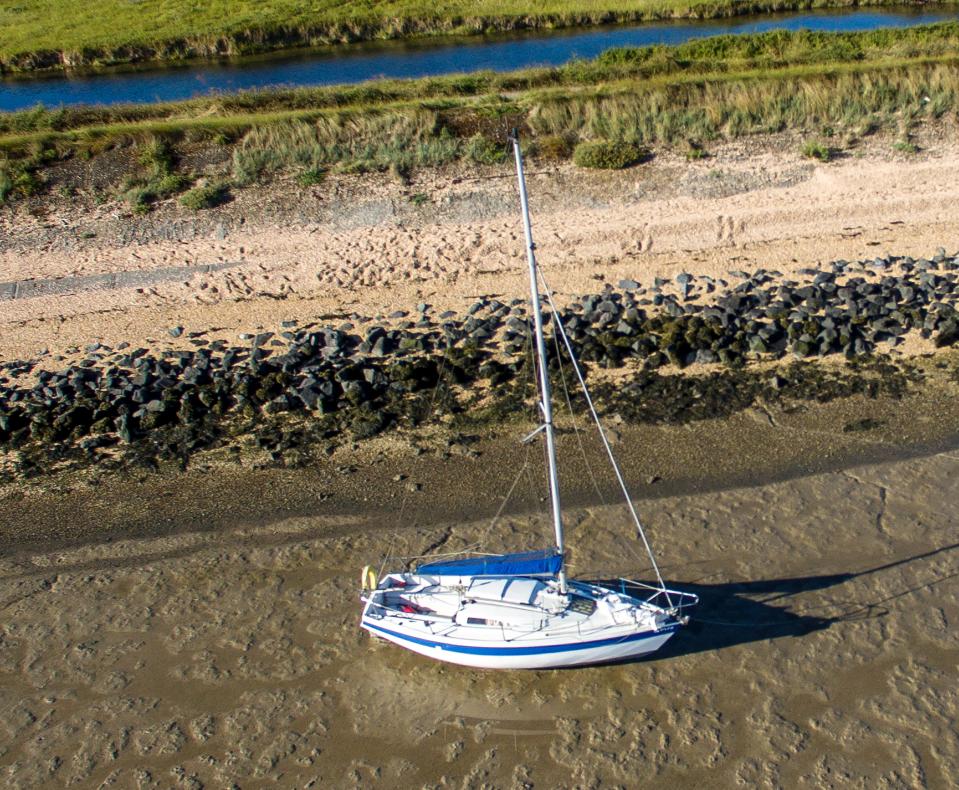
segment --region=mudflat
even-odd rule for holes
[[[549,517],[525,497],[526,511],[497,520],[433,519],[403,501],[435,496],[452,483],[464,515],[474,492],[490,497],[478,510],[497,502],[484,485],[465,487],[468,470],[453,471],[418,494],[399,494],[392,508],[326,515],[306,472],[259,479],[260,489],[239,488],[223,477],[219,499],[183,480],[88,494],[107,539],[73,541],[67,514],[55,516],[62,546],[22,550],[9,543],[0,562],[3,638],[0,642],[0,700],[5,737],[0,763],[6,785],[210,786],[237,782],[244,786],[630,786],[653,779],[674,786],[944,787],[959,769],[954,673],[959,652],[953,625],[959,614],[959,561],[953,512],[959,455],[948,451],[733,488],[711,488],[687,479],[681,492],[638,501],[669,581],[703,598],[692,624],[650,660],[619,666],[552,672],[482,672],[446,666],[370,639],[358,629],[358,568],[390,551],[395,558],[474,545],[520,548],[547,537]],[[567,509],[572,570],[583,577],[648,577],[623,507],[596,504]],[[231,527],[180,531],[176,513],[205,511],[216,523],[221,500],[253,501],[262,491],[274,513],[237,514]],[[20,507],[41,529],[44,506],[29,497],[19,504],[6,500],[5,513]],[[153,532],[124,538],[124,525],[142,522],[144,511],[153,513]],[[674,446],[695,449],[695,432],[680,428]]]

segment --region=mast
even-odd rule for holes
[[[532,236],[522,158],[518,132],[514,129],[510,136],[514,151],[527,250],[530,280],[530,295],[536,342],[536,355],[538,359],[540,392],[541,397],[540,406],[543,417],[542,429],[545,434],[547,454],[550,497],[557,550],[564,558],[558,574],[561,592],[565,594],[567,590],[565,571],[564,538],[557,467],[550,384],[548,371],[535,256],[535,246]]]

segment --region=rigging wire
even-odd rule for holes
[[[503,512],[521,478],[525,473],[530,484],[532,496],[531,501],[535,504],[537,498],[530,468],[530,455],[531,449],[529,443],[526,443],[524,461],[513,482],[496,513],[484,533],[479,545],[485,545],[488,538]],[[524,403],[532,381],[532,372],[535,368],[535,360],[533,356],[531,336],[527,333],[524,355],[529,363],[524,365],[525,371],[525,377],[520,385],[523,396]],[[535,403],[530,407],[535,419]]]
[[[530,413],[534,425],[542,426],[543,413],[538,385],[533,382],[537,369],[538,362],[533,344],[533,330],[527,318],[526,351],[528,361],[526,390],[533,388],[533,398],[530,404]],[[529,488],[530,504],[530,511],[532,515],[531,527],[541,515],[547,520],[551,517],[548,509],[543,505],[544,501],[549,499],[549,482],[545,481],[546,496],[544,497],[542,491],[543,480],[534,480],[532,465],[527,470],[527,479]],[[547,444],[543,441],[543,463],[540,469],[549,469],[549,457]],[[527,442],[527,453],[531,452],[531,444]]]
[[[578,419],[574,411],[568,386],[559,343],[559,335],[554,329],[553,336],[556,352],[557,362],[566,402],[571,418],[571,422],[583,460],[586,469],[600,502],[603,506],[607,504],[589,462],[578,424]],[[554,316],[554,321],[558,319]]]
[[[542,283],[549,305],[554,317],[556,330],[560,335],[569,354],[572,366],[578,380],[588,407],[599,434],[640,537],[645,547],[660,587],[663,591],[670,606],[672,602],[656,561],[653,552],[627,488],[624,479],[598,415],[572,348],[571,343],[564,329],[552,296],[552,292],[541,270],[537,267],[539,278]]]
[[[478,545],[485,545],[492,530],[500,518],[516,487],[529,467],[529,451],[527,447],[526,458],[522,466],[519,470],[513,482],[490,523],[487,527]]]
[[[619,467],[588,391],[569,339],[563,327],[559,312],[554,303],[551,290],[540,267],[536,265],[533,269],[544,287],[547,300],[555,322],[554,337],[561,337],[568,352],[572,366],[581,388],[589,410],[616,476],[638,534],[642,541],[660,587],[664,594],[669,605],[672,606],[672,601],[658,566],[650,544],[629,493]],[[539,299],[539,294],[531,293],[530,300]],[[559,354],[557,358],[561,371],[563,366]],[[519,186],[515,185],[515,190],[519,193]],[[567,399],[572,409],[567,390]]]
[[[592,466],[589,462],[581,436],[581,432],[578,426],[578,420],[573,409],[566,379],[566,373],[562,358],[558,333],[554,330],[553,337],[555,342],[558,364],[568,409],[572,418],[572,424],[583,460],[585,466],[592,482],[598,498],[603,506],[608,506],[593,472]],[[642,562],[643,558],[630,542],[625,544],[629,551],[638,561]]]

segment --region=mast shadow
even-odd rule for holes
[[[842,623],[873,619],[889,615],[888,605],[898,599],[958,577],[959,571],[941,574],[928,581],[904,588],[878,599],[852,600],[845,603],[793,605],[791,599],[800,595],[840,587],[852,581],[891,570],[904,565],[929,560],[938,555],[959,549],[959,542],[861,571],[823,575],[714,584],[666,581],[667,587],[699,595],[700,603],[688,612],[691,621],[657,652],[638,660],[652,661],[716,650],[759,641],[792,637],[800,638]],[[626,584],[626,591],[642,598],[650,592]],[[621,586],[618,579],[589,580],[615,588]]]

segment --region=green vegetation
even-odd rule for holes
[[[6,162],[0,165],[0,205],[5,203],[13,191],[14,187],[13,180],[9,171]]]
[[[228,184],[214,183],[192,189],[184,193],[180,198],[181,205],[195,211],[214,207],[227,201],[230,195]]]
[[[919,28],[842,34],[776,32],[751,36],[723,36],[670,47],[612,50],[591,61],[579,61],[560,68],[370,83],[357,86],[239,94],[169,104],[26,111],[0,115],[0,192],[6,197],[27,194],[42,182],[47,167],[69,157],[128,159],[133,173],[125,187],[137,207],[188,188],[194,177],[178,172],[175,151],[192,157],[206,148],[230,150],[229,177],[239,187],[286,172],[304,184],[321,183],[324,173],[388,172],[405,183],[413,169],[461,161],[492,165],[504,159],[506,131],[519,126],[532,156],[555,160],[573,157],[586,165],[586,151],[592,151],[591,165],[614,154],[674,144],[694,158],[711,140],[787,130],[854,138],[889,128],[907,141],[910,125],[959,110],[959,24]],[[602,142],[606,149],[582,144]]]
[[[622,169],[637,164],[648,154],[637,145],[631,143],[611,141],[590,141],[578,144],[573,153],[573,161],[577,166],[594,169]]]
[[[326,179],[327,171],[320,168],[312,167],[301,172],[297,177],[297,182],[302,186],[307,187],[319,185]]]
[[[41,191],[44,186],[44,179],[40,172],[43,167],[58,158],[57,151],[42,145],[34,144],[26,147],[20,157],[0,159],[0,205],[4,204],[14,197],[29,197]]]
[[[899,153],[914,154],[918,152],[917,146],[910,141],[905,139],[895,141],[892,148]]]
[[[169,142],[159,138],[150,138],[142,147],[137,158],[138,164],[143,168],[140,172],[127,176],[121,188],[122,195],[137,213],[145,213],[157,201],[177,194],[187,188],[192,179],[183,174],[176,172],[176,157]]]
[[[808,141],[802,146],[802,154],[808,158],[814,158],[824,162],[830,161],[832,157],[832,149],[826,144],[817,140]]]
[[[710,157],[709,154],[698,140],[687,140],[687,147],[685,152],[685,156],[688,161],[696,161]]]
[[[573,146],[570,141],[560,135],[541,135],[534,142],[532,154],[539,158],[547,160],[563,160],[568,159],[572,156]]]
[[[419,0],[369,0],[363,3],[346,3],[335,0],[206,0],[202,4],[184,0],[140,0],[131,3],[112,0],[20,0],[0,3],[0,71],[25,71],[49,68],[75,68],[152,60],[169,61],[194,57],[233,56],[299,46],[312,46],[376,39],[398,39],[441,34],[477,34],[525,28],[548,28],[657,19],[729,17],[739,14],[819,7],[839,7],[861,4],[848,0],[607,0],[598,6],[589,0],[546,0],[535,5],[515,0],[451,0],[429,3]],[[893,5],[900,0],[872,0],[872,5]]]
[[[466,142],[466,156],[475,163],[489,165],[498,164],[506,160],[507,154],[507,149],[505,141],[494,142],[480,134],[476,134]]]

